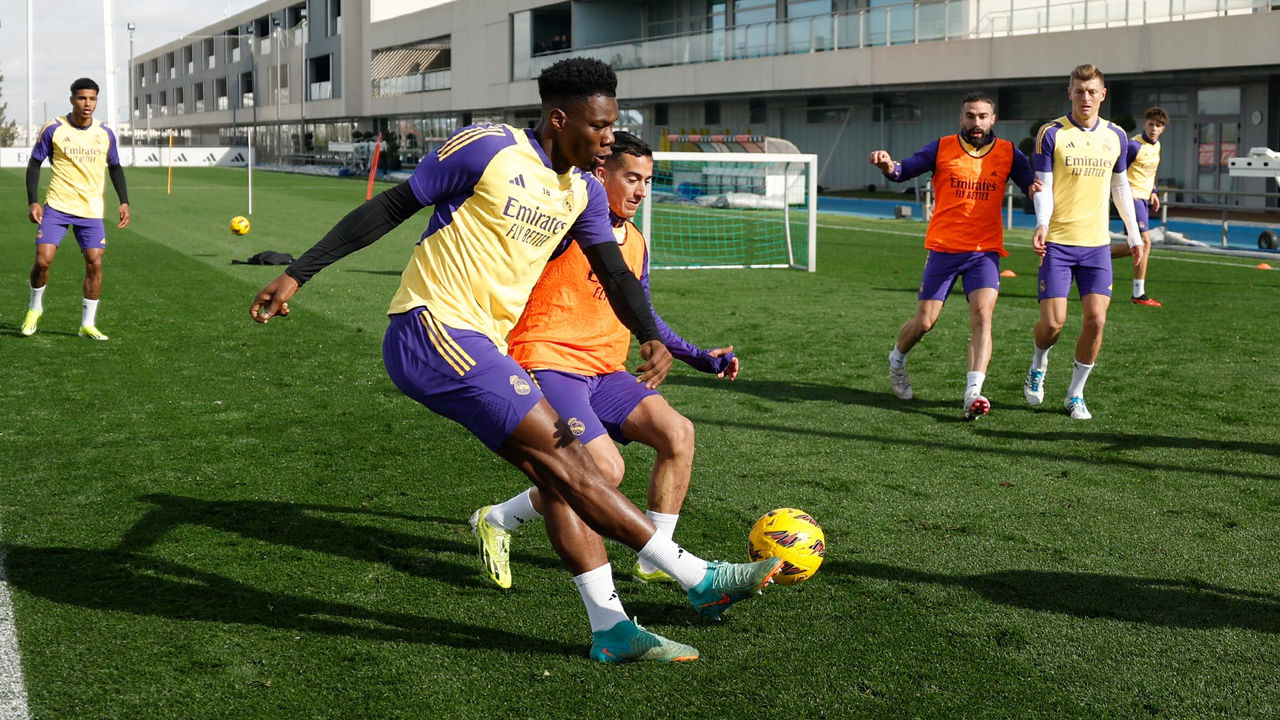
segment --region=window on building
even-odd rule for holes
[[[659,127],[663,127],[669,124],[669,103],[656,103],[654,107],[654,124]]]
[[[773,0],[734,0],[734,25],[741,25],[767,22],[777,19],[777,3]]]
[[[227,31],[227,45],[231,63],[239,62],[241,58],[241,39],[237,30]]]
[[[193,87],[193,94],[194,112],[198,113],[205,112],[204,83],[196,83]]]
[[[721,121],[720,102],[717,100],[708,100],[704,102],[704,124],[709,126],[719,124]]]
[[[308,74],[309,86],[307,90],[307,100],[318,100],[329,99],[333,97],[332,86],[332,55],[326,55],[308,59]]]
[[[843,122],[847,113],[848,107],[838,106],[827,95],[813,95],[806,98],[806,121],[811,124],[824,123]]]
[[[767,123],[767,109],[766,100],[762,97],[752,97],[749,101],[749,122],[754,125],[759,124]]]
[[[240,73],[240,90],[241,102],[240,107],[253,107],[255,104],[254,89],[254,77],[252,72]]]
[[[833,5],[832,0],[787,0],[786,11],[787,18],[808,17],[827,14],[833,12]]]
[[[1199,115],[1239,115],[1241,105],[1241,89],[1237,87],[1221,87],[1217,88],[1204,88],[1197,91],[1197,110]]]
[[[216,67],[215,47],[213,38],[208,38],[202,41],[203,45],[203,49],[202,54],[205,58],[205,69],[212,69]]]
[[[159,95],[159,115],[164,116],[169,115],[168,96],[167,91],[161,91]]]
[[[227,110],[229,107],[228,91],[226,78],[217,78],[214,82],[215,97],[216,101],[216,106],[218,110]]]

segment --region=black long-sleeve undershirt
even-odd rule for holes
[[[28,205],[39,203],[38,190],[42,161],[30,159],[27,166],[26,177],[26,185]],[[122,166],[118,165],[110,165],[107,170],[120,204],[128,204],[127,187]]]
[[[301,285],[321,270],[345,256],[371,244],[401,224],[424,207],[414,194],[408,182],[402,182],[352,211],[335,225],[323,238],[288,267],[286,272]],[[584,249],[584,253],[603,288],[615,313],[623,324],[643,342],[662,339],[641,283],[628,268],[617,244],[605,242]]]

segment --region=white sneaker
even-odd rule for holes
[[[913,399],[914,395],[907,370],[905,366],[899,367],[895,367],[890,361],[889,368],[890,385],[894,393],[899,399],[908,400]]]
[[[1044,398],[1044,388],[1043,386],[1045,371],[1029,369],[1024,384],[1024,396],[1028,404],[1033,407],[1041,405]]]
[[[1069,413],[1071,418],[1077,420],[1088,420],[1093,417],[1087,408],[1083,397],[1078,396],[1073,397],[1069,397],[1064,400],[1064,407]]]

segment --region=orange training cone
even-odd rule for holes
[[[1017,277],[1017,275],[1014,271],[1009,269],[1006,269],[1000,272],[1000,277]]]
[[[1271,265],[1265,262],[1256,265],[1257,269],[1265,270],[1269,270],[1273,269]]]

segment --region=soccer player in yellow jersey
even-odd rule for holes
[[[1103,74],[1091,63],[1075,67],[1068,78],[1072,112],[1043,126],[1038,134],[1032,165],[1043,190],[1033,196],[1037,225],[1032,237],[1033,250],[1040,256],[1039,283],[1040,320],[1035,324],[1033,357],[1024,384],[1024,395],[1030,406],[1039,406],[1044,400],[1044,381],[1049,351],[1057,341],[1066,318],[1067,298],[1074,278],[1083,312],[1082,329],[1076,345],[1073,373],[1063,405],[1073,419],[1091,419],[1083,397],[1085,384],[1098,356],[1112,290],[1108,197],[1113,201],[1127,230],[1128,242],[1137,261],[1145,254],[1134,216],[1134,205],[1126,170],[1126,148],[1128,140],[1122,129],[1098,116],[1107,92]]]
[[[117,228],[123,229],[129,224],[130,216],[124,173],[119,161],[115,133],[94,117],[100,87],[90,78],[79,78],[71,86],[71,112],[48,122],[42,129],[29,160],[26,176],[29,221],[39,226],[36,235],[35,260],[30,272],[30,302],[21,330],[24,336],[34,335],[43,312],[43,297],[52,261],[69,228],[74,234],[86,261],[80,336],[101,341],[109,340],[96,326],[96,314],[102,286],[102,263],[106,242],[103,193],[104,173],[109,173],[119,201]],[[52,176],[43,206],[37,200],[41,166],[46,157],[52,165]]]
[[[1135,256],[1133,262],[1133,276],[1132,303],[1152,307],[1160,307],[1161,303],[1146,295],[1145,282],[1151,247],[1149,228],[1149,218],[1152,213],[1159,212],[1160,200],[1154,188],[1160,159],[1161,146],[1159,140],[1169,123],[1169,117],[1166,111],[1159,107],[1152,107],[1145,112],[1143,132],[1129,140],[1127,152],[1128,176],[1134,200],[1136,219],[1145,250],[1140,257]],[[1129,257],[1132,253],[1127,245],[1113,245],[1111,253],[1112,257]]]
[[[589,172],[609,157],[618,110],[615,73],[598,59],[569,58],[547,68],[537,79],[543,116],[530,131],[504,125],[479,125],[461,129],[423,159],[409,179],[350,212],[329,233],[254,297],[249,312],[258,323],[287,312],[287,302],[312,275],[344,256],[370,244],[428,205],[434,207],[427,229],[414,248],[388,312],[390,321],[383,343],[383,361],[396,387],[434,412],[463,425],[493,451],[526,474],[540,491],[548,535],[554,548],[572,572],[592,629],[591,658],[604,662],[693,660],[698,650],[651,633],[629,619],[616,592],[602,536],[614,538],[678,581],[699,613],[718,618],[730,605],[756,595],[779,570],[781,560],[736,564],[703,561],[668,538],[610,482],[528,374],[507,353],[506,341],[550,255],[567,236],[582,250],[617,316],[641,342],[637,382],[655,387],[672,364],[641,284],[624,261],[611,223],[605,189]]]
[[[647,515],[665,536],[672,537],[690,481],[694,454],[694,425],[672,407],[657,391],[637,382],[625,369],[632,334],[611,311],[583,252],[571,244],[543,270],[522,315],[508,338],[511,356],[531,373],[551,404],[614,486],[621,484],[626,466],[616,444],[640,441],[658,452],[649,478]],[[653,174],[652,148],[631,133],[617,131],[609,160],[594,170],[607,192],[614,233],[628,266],[649,293],[648,250],[644,236],[631,221],[645,197]],[[542,502],[536,487],[499,504],[479,508],[469,520],[492,580],[501,587],[510,587],[509,546],[511,534],[523,523],[540,517]],[[655,315],[664,346],[675,356],[696,369],[734,380],[740,365],[730,346],[705,351],[683,339]],[[657,568],[638,561],[632,574],[643,582],[672,582],[671,578]]]

